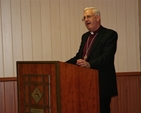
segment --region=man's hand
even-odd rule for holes
[[[82,67],[90,68],[90,64],[84,60],[82,59],[78,59],[76,64]]]

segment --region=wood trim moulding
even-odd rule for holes
[[[118,77],[123,76],[141,76],[141,72],[117,72],[116,74]]]
[[[117,72],[116,74],[118,77],[123,76],[141,76],[141,72]],[[17,77],[2,77],[4,78],[0,78],[0,82],[14,81],[17,81]]]
[[[4,78],[0,78],[0,82],[4,82],[13,81],[17,81],[17,77],[2,77]]]

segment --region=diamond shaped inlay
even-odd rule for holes
[[[35,102],[37,103],[41,100],[42,96],[42,94],[38,87],[36,87],[32,93],[33,94],[31,94]]]

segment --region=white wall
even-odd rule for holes
[[[80,43],[81,35],[87,30],[81,20],[83,15],[83,9],[87,6],[94,6],[98,7],[101,12],[102,18],[102,25],[109,28],[113,29],[117,31],[119,36],[118,42],[118,46],[115,61],[116,68],[117,72],[141,71],[140,64],[139,36],[139,27],[138,4],[138,0],[0,0],[0,77],[11,77],[16,76],[16,61],[47,61],[54,60],[65,61],[74,55],[77,51]]]

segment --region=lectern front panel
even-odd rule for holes
[[[25,62],[27,61],[23,61],[21,62],[17,62],[17,74],[18,82],[17,80],[18,86],[18,103],[19,113],[99,113],[99,96],[98,77],[98,71],[91,69],[84,68],[74,65],[57,61],[40,61],[42,62],[37,61]]]
[[[18,84],[18,97],[19,113],[60,113],[58,112],[57,111],[57,99],[56,86],[57,88],[56,81],[56,75],[57,69],[56,71],[56,66],[54,63],[50,63],[48,64],[37,62],[39,63],[31,62],[19,62],[18,64],[17,62]]]

